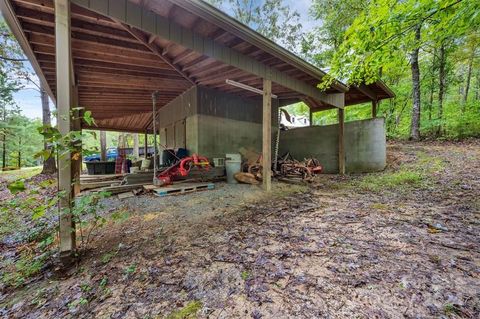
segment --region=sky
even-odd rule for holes
[[[30,118],[41,118],[42,116],[41,102],[40,97],[40,93],[33,89],[34,85],[29,85],[24,89],[14,94],[15,101],[20,107],[24,115]],[[297,11],[300,15],[302,17],[301,22],[305,31],[310,31],[314,27],[315,21],[308,15],[308,11],[311,4],[311,0],[285,0],[285,3],[290,6],[290,8]],[[0,19],[2,19],[1,14]],[[53,108],[51,105],[51,109]]]

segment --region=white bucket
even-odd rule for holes
[[[139,171],[139,168],[137,167],[130,167],[130,173],[133,173],[131,174],[136,173]]]
[[[235,184],[238,183],[234,176],[237,173],[241,171],[241,161],[231,160],[226,160],[225,163],[227,178],[227,183],[231,184]]]
[[[149,169],[151,161],[152,160],[147,159],[143,159],[141,165],[141,170],[145,170]]]

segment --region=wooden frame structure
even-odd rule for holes
[[[381,82],[349,88],[337,80],[325,91],[318,90],[317,85],[326,74],[242,24],[202,1],[176,0],[0,0],[0,9],[8,24],[29,59],[43,86],[57,106],[59,117],[58,125],[62,133],[68,133],[72,126],[69,115],[72,105],[81,106],[93,113],[97,126],[75,123],[78,129],[84,128],[143,133],[153,133],[151,93],[159,91],[156,102],[159,109],[194,85],[202,86],[245,97],[251,97],[257,94],[226,84],[227,78],[263,91],[263,161],[266,168],[271,161],[271,94],[277,95],[281,105],[304,101],[313,112],[334,108],[338,109],[341,130],[339,152],[343,154],[343,123],[345,106],[393,97],[393,93]],[[67,256],[75,249],[74,235],[68,210],[72,201],[70,197],[60,204],[67,212],[61,221],[61,252]],[[79,167],[63,157],[60,161],[60,189],[72,194],[72,179]],[[270,177],[268,169],[264,173],[264,188],[270,190]],[[344,156],[340,156],[339,167],[344,167]]]

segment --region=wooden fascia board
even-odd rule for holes
[[[390,98],[394,98],[395,96],[395,94],[383,81],[379,80],[376,83],[376,85],[382,89],[389,97]]]
[[[248,56],[243,55],[232,49],[183,27],[166,18],[159,15],[144,7],[133,3],[127,0],[71,0],[76,4],[141,30],[179,44],[184,47],[213,58],[221,62],[235,67],[265,79],[271,73],[271,80],[280,85],[300,93],[311,97],[338,108],[343,108],[344,104],[344,93],[339,93],[329,94],[322,92],[317,88],[268,66]]]
[[[0,0],[0,10],[5,19],[5,20],[11,31],[19,43],[21,48],[31,64],[41,83],[41,85],[46,91],[49,96],[52,100],[55,105],[56,103],[56,98],[37,60],[33,50],[30,45],[27,38],[13,9],[9,0]]]

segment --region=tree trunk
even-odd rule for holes
[[[40,91],[41,96],[42,112],[42,122],[44,126],[51,126],[51,115],[49,105],[49,101],[48,96],[45,90],[41,86],[41,93]],[[48,159],[44,160],[42,174],[55,174],[57,170],[56,167],[55,156],[52,154]],[[44,140],[44,149],[46,150],[50,148]]]
[[[420,126],[421,104],[421,97],[420,76],[419,59],[418,61],[419,51],[421,26],[419,25],[415,31],[415,38],[417,43],[417,47],[413,51],[411,54],[411,61],[412,83],[412,95],[413,101],[412,114],[411,125],[410,138],[414,140],[420,140]]]
[[[7,132],[5,127],[2,131],[1,136],[2,134],[2,169],[3,169],[7,166],[6,163],[6,136]],[[3,106],[2,110],[2,114],[3,120],[4,125],[6,125],[6,109],[5,105],[1,105]]]
[[[2,135],[2,168],[3,170],[6,166],[6,134],[5,129]]]
[[[139,158],[139,138],[138,133],[134,133],[133,136],[133,154],[135,159],[138,160]]]
[[[101,157],[101,161],[105,161],[107,160],[106,151],[106,131],[100,131],[100,143]]]
[[[478,70],[476,74],[476,86],[475,99],[476,101],[480,100],[480,70]]]
[[[470,55],[468,67],[466,84],[464,98],[463,97],[462,113],[466,112],[465,111],[465,107],[468,100],[468,96],[470,87],[472,71],[474,57],[475,49],[473,49],[472,52],[471,57]]]
[[[22,143],[21,136],[19,136],[18,147],[18,157],[17,166],[20,170],[21,166],[22,168],[21,163],[21,147]]]
[[[439,103],[438,108],[438,118],[440,122],[438,129],[437,134],[440,135],[442,131],[443,106],[444,93],[446,85],[445,72],[446,61],[445,48],[445,43],[442,43],[440,47],[439,56],[439,94],[438,99]]]
[[[436,57],[437,53],[435,48],[433,55],[432,60],[431,79],[430,88],[430,94],[428,112],[428,118],[430,122],[432,119],[433,101],[434,97],[435,75],[436,61]]]

